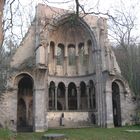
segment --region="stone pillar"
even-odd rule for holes
[[[46,116],[45,112],[46,106],[45,97],[47,86],[47,82],[46,84],[47,78],[47,73],[46,69],[36,69],[35,74],[35,88],[33,96],[33,108],[34,123],[33,128],[35,132],[39,132],[44,131],[45,127]]]
[[[46,58],[46,65],[49,66],[50,54],[50,45],[48,45],[46,51],[46,55],[47,53]]]
[[[55,87],[55,110],[57,110],[57,87]]]
[[[57,74],[56,65],[57,53],[57,46],[55,46],[54,49],[54,74],[56,75]]]
[[[12,92],[11,95],[11,97],[9,101],[10,101],[9,104],[10,111],[8,112],[10,112],[9,115],[10,116],[6,116],[10,118],[10,124],[12,120],[12,123],[9,129],[13,131],[16,131],[17,129],[17,112],[18,98],[17,99],[18,95],[17,96],[18,92],[18,88],[14,88],[11,92]]]
[[[68,110],[68,87],[65,87],[65,100],[66,106],[66,110]]]
[[[96,89],[97,100],[97,104],[98,118],[98,126],[102,127],[106,127],[106,107],[105,100],[106,96],[105,98],[104,85],[105,83],[104,82],[102,70],[101,67],[102,69],[102,62],[101,53],[101,49],[97,49],[96,51],[95,49],[93,56],[95,56],[95,59],[94,57],[96,64],[96,80],[95,85],[96,85],[95,89]]]
[[[67,75],[68,73],[67,74],[68,61],[68,48],[69,47],[65,46],[65,50],[64,59],[65,63],[64,61],[64,74]]]
[[[81,88],[77,87],[77,109],[80,110],[80,89]]]
[[[45,111],[45,104],[44,99],[45,101],[45,95],[44,97],[45,91],[44,93],[45,89],[43,88],[37,88],[35,89],[34,98],[34,130],[35,132],[39,132],[44,131],[45,117],[45,113],[44,115]]]
[[[91,107],[93,110],[93,89],[92,87],[91,94],[91,98],[90,96],[91,100]]]
[[[112,91],[111,90],[107,90],[106,93],[106,104],[107,116],[107,120],[106,121],[108,129],[109,128],[114,127],[113,118],[113,112],[112,99]]]

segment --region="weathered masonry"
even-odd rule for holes
[[[1,95],[2,100],[0,100],[0,121],[1,125],[5,125],[5,121],[13,129],[17,130],[30,129],[34,131],[43,131],[49,128],[68,127],[96,126],[103,127],[115,127],[133,123],[133,116],[135,108],[135,105],[132,99],[131,92],[127,83],[122,76],[114,54],[109,44],[107,33],[107,22],[105,18],[97,18],[99,17],[89,15],[82,18],[78,17],[74,14],[68,11],[42,5],[38,5],[36,9],[36,15],[34,20],[26,35],[20,45],[11,62],[11,68],[12,72],[8,80],[7,90],[6,93]]]

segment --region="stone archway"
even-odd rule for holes
[[[52,80],[50,83],[49,90],[49,110],[55,110],[55,84]]]
[[[112,100],[113,114],[113,118],[114,126],[116,127],[121,126],[121,113],[120,98],[120,92],[119,85],[115,82],[113,82],[112,85]]]
[[[61,81],[58,85],[57,92],[57,108],[58,110],[62,110],[66,109],[65,95],[65,84],[62,82]]]
[[[17,98],[18,102],[17,107],[17,130],[20,131],[32,131],[33,129],[33,81],[32,77],[26,74],[23,74],[21,78],[18,83],[18,93]]]
[[[86,86],[85,82],[82,81],[80,84],[80,109],[83,110],[87,110],[88,108],[88,104],[87,99],[88,99],[87,95]]]
[[[89,105],[90,109],[94,109],[95,111],[96,107],[96,99],[95,86],[93,81],[91,79],[89,82]]]
[[[71,82],[68,86],[68,106],[69,110],[77,110],[77,94],[76,85],[75,84]]]

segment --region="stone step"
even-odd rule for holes
[[[51,134],[46,134],[42,136],[42,140],[68,140],[68,136],[67,138],[65,134],[57,134],[53,133]]]

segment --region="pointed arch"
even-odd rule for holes
[[[88,109],[88,104],[87,100],[88,100],[86,91],[87,89],[86,90],[86,86],[85,82],[82,81],[80,84],[80,108],[81,110],[85,110]]]
[[[113,115],[113,119],[114,125],[115,127],[120,126],[121,126],[121,112],[120,97],[120,89],[118,83],[114,81],[113,83],[112,81],[112,101]]]
[[[20,131],[28,129],[29,126],[32,131],[33,129],[33,108],[30,104],[30,100],[32,100],[32,106],[33,104],[33,91],[34,83],[32,77],[30,75],[23,73],[25,74],[18,75],[17,79],[18,81],[18,92],[17,97],[18,101],[17,108],[17,130]],[[23,110],[22,112],[20,111]]]

